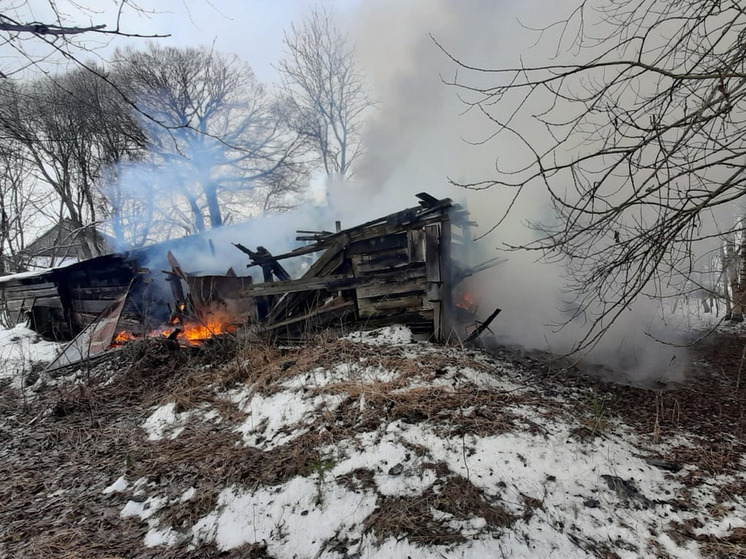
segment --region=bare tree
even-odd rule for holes
[[[592,326],[577,348],[591,346],[638,295],[660,296],[676,277],[693,277],[699,257],[709,251],[718,252],[721,236],[742,231],[741,222],[720,232],[715,226],[736,214],[746,190],[746,12],[740,2],[685,0],[674,2],[658,0],[623,1],[585,0],[565,19],[543,30],[544,38],[552,37],[554,57],[537,64],[493,69],[470,66],[443,47],[459,67],[458,78],[451,82],[474,110],[480,111],[494,126],[494,133],[524,150],[507,164],[498,158],[497,175],[461,185],[470,189],[507,188],[513,197],[536,196],[538,188],[547,194],[557,218],[550,223],[535,224],[539,239],[522,247],[540,251],[567,264],[574,291],[571,318],[586,317]],[[513,161],[526,161],[525,165],[509,166]]]
[[[28,166],[21,153],[22,148],[15,141],[6,139],[0,142],[0,275],[22,271],[26,268],[23,256],[23,251],[26,245],[26,232],[41,202],[36,194],[28,186],[30,171]]]
[[[55,0],[32,2],[28,0],[12,0],[5,3],[0,12],[0,45],[15,53],[11,67],[0,69],[0,77],[8,77],[23,71],[30,67],[37,67],[47,62],[66,60],[95,72],[98,70],[78,57],[83,53],[89,53],[113,37],[155,37],[159,35],[143,35],[125,30],[121,24],[122,16],[127,12],[145,12],[133,0],[114,0],[103,8],[99,3],[88,7],[76,2],[68,2],[64,6]],[[97,45],[92,41],[93,37],[98,41]]]
[[[285,35],[286,54],[277,67],[282,77],[282,90],[294,116],[294,126],[308,141],[328,176],[350,177],[354,172],[355,163],[362,153],[360,133],[366,112],[373,104],[364,80],[355,65],[355,50],[348,37],[335,25],[332,15],[320,8],[312,10],[306,19],[299,25],[292,24],[290,33]]]
[[[297,156],[301,146],[297,136],[288,128],[283,106],[273,101],[255,78],[250,68],[236,57],[224,55],[207,48],[178,49],[151,44],[145,51],[126,49],[115,54],[114,71],[120,87],[134,100],[139,111],[150,116],[139,120],[147,135],[147,146],[152,156],[151,162],[161,183],[154,185],[162,198],[174,200],[169,206],[174,216],[191,216],[184,223],[190,231],[203,231],[208,227],[220,227],[230,216],[231,211],[241,212],[246,202],[263,193],[280,192],[285,198],[300,190],[304,167]],[[184,203],[189,211],[182,211]]]
[[[98,184],[108,167],[114,164],[128,152],[140,149],[141,140],[136,126],[114,92],[94,74],[80,68],[62,75],[19,84],[5,81],[0,88],[0,129],[6,137],[22,147],[20,151],[36,178],[49,186],[56,195],[60,204],[58,219],[68,218],[73,226],[83,232],[81,238],[89,241],[84,244],[84,254],[89,257],[99,253],[94,227],[99,217],[103,202],[98,193]]]

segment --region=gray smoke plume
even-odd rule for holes
[[[478,110],[467,111],[455,89],[443,83],[455,79],[456,66],[435,43],[466,64],[488,68],[515,67],[523,60],[551,58],[545,43],[535,47],[537,34],[522,26],[519,20],[537,27],[559,20],[562,8],[549,1],[534,2],[422,0],[418,2],[365,2],[357,17],[358,54],[379,98],[377,113],[366,135],[367,154],[353,186],[347,185],[347,197],[355,200],[354,206],[375,210],[406,206],[416,192],[425,190],[438,197],[448,196],[465,203],[484,231],[494,224],[510,202],[512,193],[497,188],[476,192],[449,186],[447,176],[460,183],[495,177],[495,159],[518,165],[525,152],[503,138],[482,144],[496,129]],[[578,319],[560,330],[555,325],[567,320],[561,311],[571,303],[565,291],[567,283],[562,265],[539,262],[537,253],[504,252],[505,245],[524,244],[534,234],[525,223],[546,221],[553,217],[544,192],[538,191],[524,194],[500,227],[477,243],[483,259],[501,255],[508,261],[474,279],[482,314],[488,315],[495,306],[504,310],[492,327],[501,341],[560,353],[569,352],[587,325]],[[682,341],[665,322],[660,302],[643,298],[625,313],[587,359],[605,364],[637,380],[678,379],[687,361],[684,350],[654,340]],[[535,139],[538,150],[545,137],[537,127]]]

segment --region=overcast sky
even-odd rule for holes
[[[124,32],[147,35],[170,35],[158,40],[161,44],[180,46],[214,45],[222,52],[235,53],[251,65],[260,81],[267,83],[274,81],[276,76],[273,66],[282,54],[284,33],[290,29],[291,23],[300,22],[313,6],[323,5],[335,13],[344,28],[356,19],[355,12],[359,10],[362,0],[135,0],[141,11],[126,6],[122,13],[121,27]],[[118,0],[84,0],[74,3],[69,0],[54,0],[64,25],[82,26],[105,23],[108,29],[116,28]],[[11,0],[3,9],[3,13],[25,23],[35,21],[47,23],[54,21],[51,0]],[[94,57],[108,58],[116,46],[144,43],[142,39],[113,38],[104,44],[101,36],[86,36]],[[18,54],[11,45],[0,45],[0,64],[6,72],[18,65]],[[23,48],[38,55],[39,41],[26,41]],[[83,54],[83,59],[92,56]]]
[[[260,80],[266,83],[274,80],[275,74],[272,65],[276,63],[283,50],[283,33],[290,29],[291,22],[299,22],[312,6],[321,4],[330,8],[344,20],[352,19],[351,12],[355,11],[362,0],[247,0],[159,0],[140,3],[144,6],[154,6],[154,14],[147,16],[131,16],[127,23],[135,29],[145,29],[153,33],[171,34],[169,38],[162,41],[175,45],[185,45],[210,44],[214,41],[219,51],[236,53],[251,65]]]

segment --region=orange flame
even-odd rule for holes
[[[215,336],[235,332],[238,328],[233,325],[221,322],[217,320],[211,320],[206,323],[198,322],[188,322],[184,323],[182,332],[178,335],[177,339],[182,340],[191,345],[199,345],[206,340]]]
[[[129,341],[136,339],[136,337],[132,332],[122,330],[117,333],[112,341],[112,345],[115,346],[121,345]]]
[[[478,304],[474,296],[469,293],[470,292],[466,292],[453,304],[456,306],[467,311],[468,312],[474,314],[478,308]]]
[[[236,325],[216,320],[211,320],[206,323],[194,321],[189,321],[180,326],[179,331],[175,338],[183,344],[195,346],[200,345],[214,336],[236,332],[238,328]],[[120,331],[115,336],[110,347],[118,347],[127,342],[138,339],[133,333],[126,331]],[[173,326],[152,331],[146,336],[151,337],[162,337],[166,338],[172,336],[176,330]]]

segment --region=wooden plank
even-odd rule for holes
[[[407,232],[407,237],[408,243],[407,245],[409,261],[412,262],[425,262],[425,231],[422,229],[415,229]]]
[[[441,282],[441,274],[439,242],[439,226],[430,226],[425,229],[426,241],[426,260],[427,280],[433,282]]]
[[[276,282],[257,284],[243,289],[242,293],[248,296],[264,296],[274,294],[295,293],[307,291],[320,290],[332,291],[357,288],[358,289],[369,289],[375,291],[381,291],[380,296],[391,292],[396,293],[419,290],[424,292],[426,286],[424,265],[415,267],[403,268],[398,273],[386,272],[375,275],[355,277],[347,275],[336,275],[313,278],[304,278],[282,282]],[[364,295],[370,297],[376,295]]]
[[[28,297],[44,297],[55,296],[59,295],[57,287],[37,288],[34,286],[30,286],[11,290],[6,290],[3,295],[5,300],[22,299]]]
[[[349,235],[351,242],[356,242],[368,239],[404,232],[413,229],[420,229],[426,226],[439,223],[448,217],[444,215],[435,215],[425,219],[417,219],[409,223],[402,225],[385,223],[358,230],[348,230]]]
[[[327,276],[333,274],[338,267],[344,262],[344,249],[348,243],[348,237],[345,235],[340,235],[318,259],[311,266],[301,279],[313,278],[319,276]],[[307,296],[307,292],[303,293],[291,293],[279,300],[271,310],[265,321],[266,324],[272,324],[292,313],[294,309],[306,300]]]
[[[13,293],[19,291],[31,290],[48,289],[52,288],[56,289],[56,285],[52,282],[42,282],[40,283],[14,284],[4,287],[3,290],[8,293]]]
[[[353,263],[353,268],[357,275],[367,274],[380,271],[393,269],[410,263],[406,248],[402,248],[391,251],[388,251],[371,255],[361,255],[355,256],[356,260]]]
[[[340,265],[344,257],[340,257],[342,251],[347,245],[350,239],[345,235],[341,235],[329,247],[311,266],[303,276],[305,278],[313,277],[323,275],[328,275],[334,272],[334,269]]]
[[[336,290],[350,288],[361,281],[351,276],[343,275],[334,275],[321,277],[303,278],[298,280],[282,281],[256,284],[241,290],[244,295],[251,296],[263,296],[275,294],[294,293],[317,290],[335,291]]]
[[[451,259],[451,222],[447,219],[440,225],[440,236],[439,240],[440,254],[439,253],[440,260],[441,294],[442,302],[440,306],[440,321],[439,326],[435,333],[436,340],[444,340],[449,338],[454,328],[452,317],[450,316],[452,305],[451,280],[452,280]]]
[[[395,232],[397,233],[372,238],[350,243],[347,249],[347,255],[365,254],[394,249],[407,249],[408,241],[406,232]]]
[[[272,324],[266,327],[267,330],[272,330],[318,319],[325,321],[331,319],[337,319],[343,316],[354,313],[356,304],[352,301],[344,301],[330,305],[326,305],[301,316],[295,317],[278,323]]]
[[[107,298],[114,299],[119,297],[129,289],[129,283],[125,284],[121,284],[105,286],[98,286],[90,287],[86,286],[74,287],[70,290],[71,297],[74,299],[88,299]]]
[[[426,277],[426,271],[424,263],[410,263],[393,269],[379,270],[374,270],[372,273],[360,275],[366,279],[365,285],[372,285],[380,283],[388,283],[394,281],[406,281],[412,279]]]
[[[426,290],[427,300],[431,302],[438,301],[442,301],[442,284],[439,282],[427,282]]]
[[[386,296],[400,296],[403,294],[412,294],[419,293],[421,296],[425,294],[427,284],[424,277],[406,281],[388,282],[358,287],[356,292],[359,299],[372,298]]]
[[[115,300],[108,300],[104,299],[94,300],[80,300],[72,299],[71,304],[72,310],[76,312],[98,314],[104,311],[117,301]]]
[[[400,311],[419,309],[422,307],[423,299],[421,295],[412,295],[414,296],[394,297],[382,299],[358,299],[358,304],[359,314],[361,318],[373,316],[382,311],[389,311],[393,310]]]
[[[431,332],[433,327],[433,312],[430,308],[423,310],[419,310],[402,312],[397,314],[391,314],[384,316],[369,317],[365,322],[366,326],[373,327],[380,325],[382,326],[390,324],[394,315],[398,323],[407,324],[418,324],[420,327],[427,326]]]
[[[442,321],[442,304],[439,300],[432,303],[433,309],[433,330],[436,341],[442,341],[443,337],[442,336],[443,332]]]
[[[329,236],[315,244],[298,248],[283,254],[274,255],[274,260],[282,260],[321,251],[326,250],[338,241],[338,239],[344,237],[347,242],[358,241],[407,230],[422,228],[426,226],[439,223],[445,219],[452,202],[446,198],[442,204],[435,208],[424,210],[420,208],[414,208],[371,221]],[[396,222],[396,216],[410,213],[414,216],[411,221],[402,225]],[[389,223],[389,218],[394,218],[393,223]],[[259,264],[249,264],[248,267]]]
[[[43,307],[60,309],[64,309],[61,299],[58,297],[44,297],[42,298],[36,298],[33,304],[34,307]]]
[[[108,308],[96,315],[94,319],[87,323],[85,328],[78,334],[50,364],[49,368],[62,366],[80,361],[102,353],[108,349],[111,345],[124,304],[127,295],[125,291],[118,300],[109,302]]]

